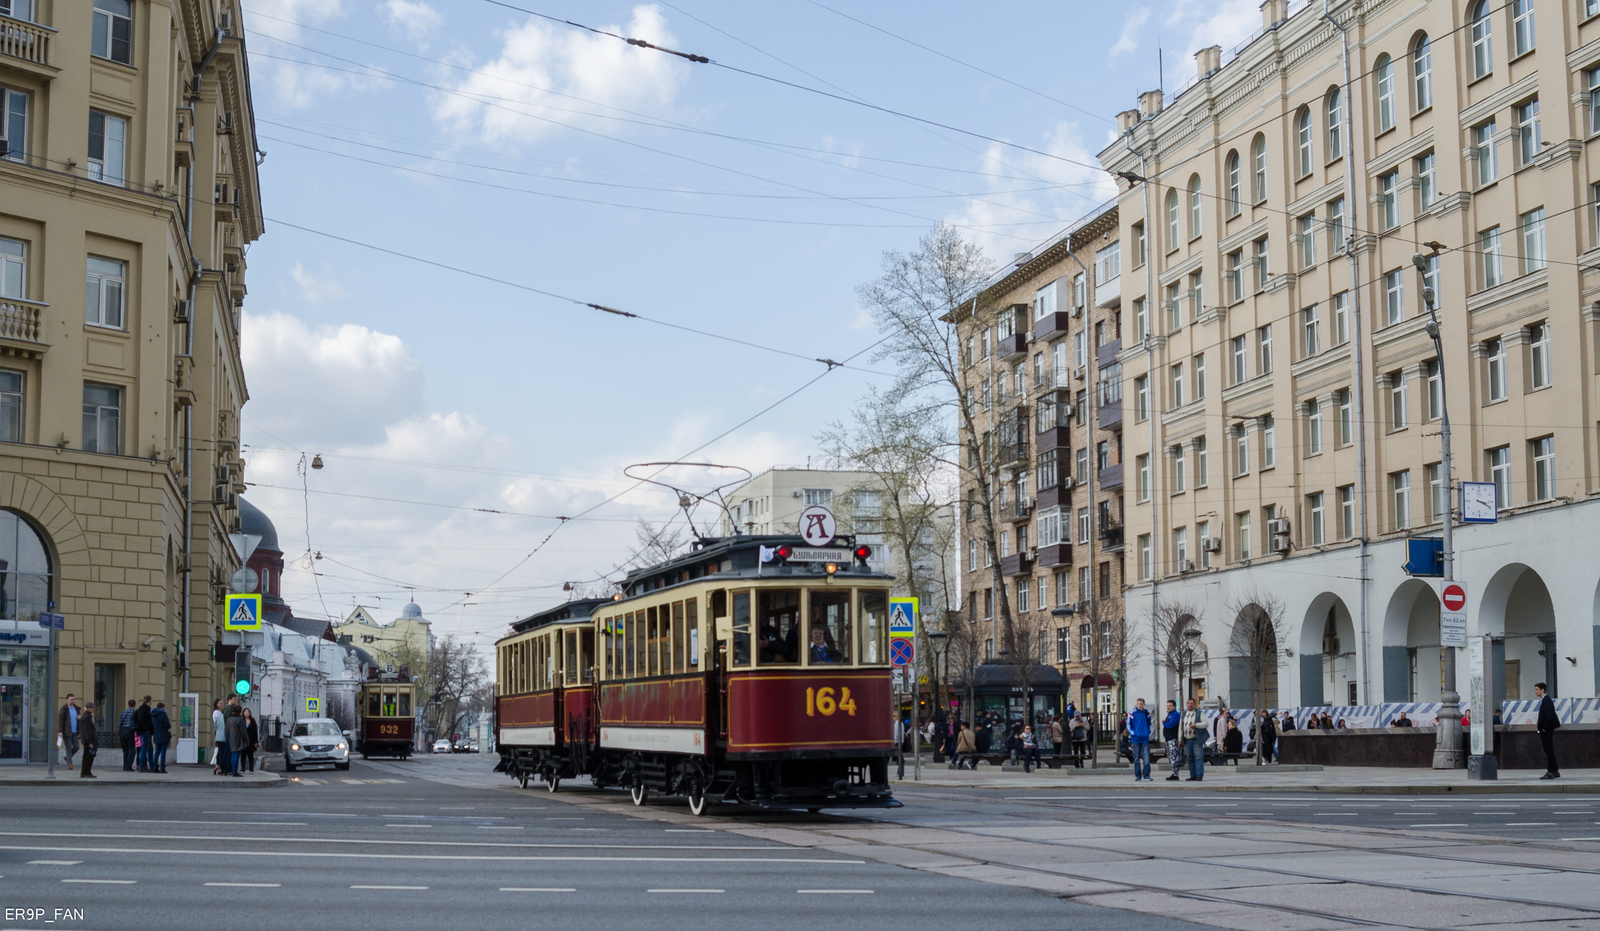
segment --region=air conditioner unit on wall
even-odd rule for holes
[[[1212,553],[1220,553],[1222,550],[1222,541],[1220,537],[1212,537],[1203,539],[1203,548],[1205,552]]]
[[[1075,477],[1068,475],[1061,484],[1063,488],[1070,489],[1076,486],[1077,482]]]
[[[1185,560],[1180,561],[1179,568],[1180,573],[1189,573],[1195,571],[1195,564],[1190,560],[1185,559]]]
[[[1288,553],[1292,545],[1287,534],[1282,535],[1276,535],[1272,537],[1269,546],[1270,552],[1275,553]]]
[[[1276,518],[1268,521],[1269,533],[1275,536],[1280,535],[1286,535],[1290,533],[1290,527],[1288,519],[1284,518]]]

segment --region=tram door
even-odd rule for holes
[[[725,740],[727,736],[727,696],[726,671],[728,664],[727,652],[730,648],[731,624],[728,608],[727,591],[718,590],[710,593],[708,612],[710,640],[706,654],[709,660],[704,671],[706,676],[703,692],[705,699],[706,729],[708,733],[716,734]]]

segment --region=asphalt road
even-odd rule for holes
[[[355,761],[349,772],[309,771],[282,788],[244,789],[203,783],[191,786],[73,785],[5,788],[5,819],[0,822],[0,928],[215,930],[219,927],[382,929],[660,928],[686,921],[700,928],[769,928],[789,920],[802,929],[1018,929],[1074,927],[1165,930],[1200,927],[1177,920],[1075,903],[1037,891],[913,870],[814,846],[798,846],[635,817],[520,789],[488,773],[492,757],[418,758],[405,764]],[[720,808],[713,822],[726,824],[752,814]]]

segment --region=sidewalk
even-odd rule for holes
[[[246,773],[237,778],[214,775],[209,764],[169,764],[169,772],[162,774],[128,772],[121,769],[120,754],[112,766],[105,766],[102,762],[111,762],[107,754],[102,754],[94,769],[94,780],[81,779],[78,769],[69,770],[63,765],[56,765],[54,780],[47,778],[47,765],[33,764],[0,766],[0,786],[23,785],[95,785],[116,784],[185,785],[207,784],[240,788],[264,788],[285,784],[279,775],[259,769],[253,773]]]
[[[924,764],[921,781],[914,781],[912,765],[908,759],[905,780],[890,780],[898,788],[922,787],[1012,791],[1070,789],[1089,790],[1210,792],[1400,794],[1600,793],[1600,770],[1568,770],[1558,780],[1540,780],[1541,772],[1533,770],[1500,771],[1498,781],[1468,781],[1465,770],[1444,771],[1428,769],[1365,767],[1296,767],[1297,771],[1286,771],[1270,766],[1207,766],[1203,782],[1165,781],[1171,769],[1155,768],[1153,782],[1134,782],[1128,766],[1112,769],[1047,769],[1027,774],[981,764],[976,770],[950,770],[946,764]]]

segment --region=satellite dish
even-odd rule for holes
[[[236,594],[244,594],[256,591],[260,582],[259,572],[249,567],[242,567],[233,573],[230,579],[230,590]]]

